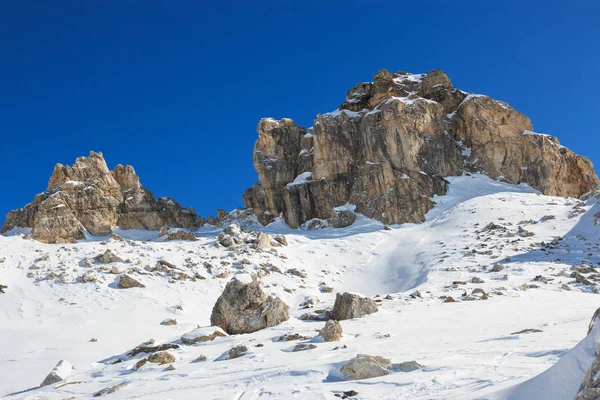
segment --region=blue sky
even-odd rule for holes
[[[2,2],[0,17],[0,115],[2,195],[0,199],[0,214],[30,202],[35,194],[44,190],[55,163],[71,164],[77,156],[88,154],[91,149],[103,152],[110,168],[119,163],[133,165],[147,188],[158,196],[169,195],[207,217],[218,207],[232,209],[242,205],[241,194],[257,180],[252,163],[252,150],[260,117],[289,117],[308,127],[317,113],[332,111],[344,100],[345,92],[357,82],[369,80],[378,69],[424,72],[439,68],[447,72],[455,87],[503,100],[530,117],[537,132],[555,134],[563,144],[600,165],[598,125],[600,82],[600,6],[597,1],[440,1],[414,2],[390,1],[202,1],[48,0]]]

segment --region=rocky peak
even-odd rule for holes
[[[70,181],[83,182],[89,182],[101,185],[106,188],[112,188],[119,189],[119,186],[108,168],[101,152],[97,152],[91,151],[89,157],[81,157],[77,158],[73,166],[65,166],[59,163],[55,167],[49,181],[47,190],[52,190]]]
[[[150,191],[142,187],[133,167],[118,165],[112,172],[108,167],[101,153],[91,151],[89,157],[79,157],[72,166],[56,165],[50,178],[47,190],[36,196],[32,202],[21,209],[9,212],[2,228],[3,233],[15,227],[31,228],[34,238],[47,243],[71,242],[84,238],[84,232],[102,236],[108,235],[117,227],[124,229],[141,229],[158,230],[164,226],[196,229],[206,221],[196,215],[193,209],[182,207],[171,198],[155,199]]]
[[[356,211],[389,224],[423,221],[425,213],[433,206],[431,196],[444,194],[448,184],[442,177],[477,172],[513,183],[526,183],[546,194],[577,197],[600,185],[590,160],[573,153],[559,144],[558,140],[548,135],[534,133],[530,120],[507,104],[482,95],[473,95],[454,88],[448,76],[441,70],[434,70],[426,74],[394,73],[381,69],[371,82],[361,82],[348,91],[345,100],[335,112],[317,115],[312,128],[306,130],[289,119],[277,121],[272,118],[260,120],[254,154],[254,163],[260,182],[244,193],[244,204],[253,208],[260,222],[266,225],[281,213],[290,227],[297,227],[314,218],[329,220],[336,214],[335,209],[348,203],[356,206]]]
[[[142,188],[138,177],[133,167],[129,165],[125,166],[118,164],[112,172],[112,176],[118,184],[122,190],[138,189]]]

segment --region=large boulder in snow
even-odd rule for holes
[[[235,277],[227,284],[223,292],[214,305],[211,316],[211,324],[219,327],[229,334],[238,334],[251,333],[269,327],[275,326],[289,319],[288,306],[278,297],[267,296],[262,290],[256,277],[243,274]]]
[[[376,303],[371,299],[357,295],[359,294],[345,293],[341,294],[337,293],[336,298],[332,312],[333,319],[340,321],[354,318],[358,318],[363,316],[377,312],[378,310]]]
[[[341,367],[340,371],[348,380],[357,380],[366,379],[383,376],[388,374],[392,366],[391,361],[383,357],[363,354],[359,354],[350,360],[344,365]]]
[[[53,384],[61,381],[67,378],[71,374],[73,367],[69,362],[65,360],[61,360],[47,376],[44,380],[40,385],[41,387]]]
[[[425,213],[434,206],[431,196],[444,194],[447,188],[444,176],[459,176],[466,172],[484,172],[494,179],[502,179],[516,184],[526,183],[548,195],[578,197],[600,185],[590,161],[561,146],[555,137],[533,133],[531,120],[505,103],[483,95],[470,95],[453,87],[447,75],[438,69],[424,74],[392,73],[383,69],[375,74],[373,82],[361,82],[346,93],[346,100],[335,112],[318,115],[312,128],[307,130],[290,119],[261,119],[252,157],[260,181],[244,193],[245,206],[252,207],[261,223],[267,224],[282,213],[287,224],[295,229],[311,219],[333,219],[334,226],[338,225],[339,215],[334,214],[335,208],[349,203],[356,206],[356,212],[389,224],[423,221]]]
[[[392,363],[389,359],[379,356],[373,356],[365,354],[359,354],[341,367],[340,371],[347,379],[354,380],[367,379],[387,375],[390,371],[401,372],[410,372],[423,368],[417,361],[408,361],[400,363]]]
[[[318,332],[318,338],[320,338],[325,342],[330,342],[337,341],[341,339],[343,330],[341,325],[339,321],[333,320],[328,320],[323,328]]]
[[[196,215],[193,209],[182,207],[171,198],[155,199],[151,192],[142,187],[133,167],[117,165],[113,171],[109,170],[101,152],[91,151],[89,157],[79,157],[72,166],[56,165],[45,191],[37,195],[32,202],[21,209],[9,212],[2,228],[2,233],[16,227],[32,228],[33,237],[41,242],[52,243],[73,242],[84,237],[85,230],[93,235],[110,235],[114,228],[159,230],[164,225],[183,228],[196,229],[206,221]]]

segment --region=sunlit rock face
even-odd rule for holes
[[[84,230],[93,235],[109,235],[114,228],[159,230],[163,226],[179,227],[196,229],[205,221],[190,208],[183,208],[171,198],[155,199],[151,192],[142,187],[133,167],[118,165],[113,171],[109,170],[101,153],[92,151],[88,157],[79,157],[72,166],[56,165],[48,183],[47,190],[37,195],[32,202],[21,209],[9,212],[2,228],[3,233],[16,227],[31,228],[35,239],[48,243],[72,242],[84,238]]]
[[[555,137],[534,133],[530,120],[507,104],[482,95],[469,94],[454,88],[444,72],[435,70],[425,74],[393,73],[381,69],[371,82],[359,83],[347,92],[346,99],[336,111],[316,116],[313,127],[307,130],[298,126],[290,119],[275,120],[271,118],[262,119],[258,126],[259,137],[254,148],[254,165],[260,181],[244,193],[245,206],[252,207],[260,222],[266,225],[282,213],[287,224],[295,228],[314,218],[331,219],[335,214],[334,208],[351,203],[358,212],[387,224],[423,222],[425,213],[433,207],[432,196],[445,194],[447,187],[444,177],[476,172],[484,173],[493,178],[517,184],[526,183],[548,195],[577,197],[597,187],[600,183],[589,160],[561,146]]]

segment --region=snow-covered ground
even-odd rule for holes
[[[309,231],[291,230],[279,221],[263,229],[270,234],[284,234],[290,245],[263,252],[248,248],[233,251],[214,244],[219,231],[201,231],[197,242],[161,241],[156,232],[119,232],[125,241],[91,238],[76,244],[48,245],[14,236],[0,237],[0,284],[8,286],[0,297],[0,395],[10,399],[86,399],[108,386],[128,385],[108,396],[112,399],[337,399],[336,394],[350,390],[358,392],[356,399],[531,399],[526,388],[547,385],[548,379],[516,386],[548,369],[585,337],[590,318],[600,303],[593,286],[575,282],[572,267],[600,265],[600,227],[593,223],[600,204],[540,195],[529,187],[500,183],[479,175],[452,178],[448,195],[434,198],[437,203],[424,224],[407,224],[387,230],[378,222],[360,216],[350,228]],[[209,326],[211,309],[227,282],[238,272],[260,272],[263,290],[281,297],[290,307],[290,321],[252,334],[220,337],[211,342],[183,345],[178,338],[199,326]],[[315,300],[314,310],[332,307],[336,292],[359,292],[379,300],[379,312],[359,319],[342,321],[343,335],[341,342],[317,343],[314,350],[290,352],[298,342],[277,342],[277,338],[291,332],[312,338],[325,322],[303,321],[298,317],[312,310],[299,307],[308,297]],[[359,353],[382,356],[397,362],[416,360],[424,369],[408,373],[394,372],[382,377],[359,381],[345,381],[338,368]],[[175,371],[149,362],[136,370],[135,366],[143,354],[113,365],[116,358],[151,338],[158,343],[177,343]],[[38,389],[39,385],[61,358],[75,366],[67,380]],[[116,288],[117,273],[127,271],[147,287],[123,290]],[[94,265],[84,261],[111,249],[127,262]],[[248,346],[250,354],[234,360],[215,360],[238,343]],[[550,393],[545,399],[565,399],[577,392],[578,381],[563,391]],[[159,260],[167,261],[177,269],[153,269]],[[174,317],[179,324],[166,327],[159,322]],[[285,271],[291,269],[303,271],[306,279]],[[542,332],[513,334],[526,329],[536,329]],[[274,265],[281,271],[263,275]],[[202,354],[208,358],[206,362],[193,362]],[[89,278],[95,282],[81,283],[83,275]],[[335,289],[330,293],[320,291],[325,286]],[[443,302],[450,295],[456,302]]]

